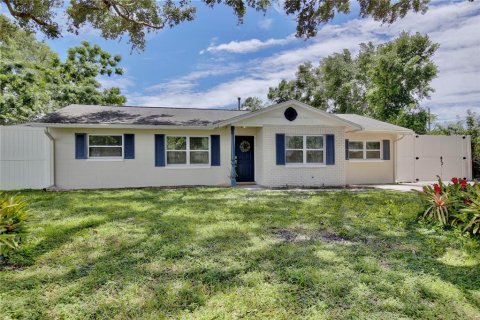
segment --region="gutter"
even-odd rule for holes
[[[32,123],[28,126],[35,127],[63,128],[95,128],[100,129],[104,128],[111,129],[150,129],[154,130],[163,129],[181,129],[204,130],[209,130],[214,129],[218,126],[214,125],[200,126],[190,126],[168,125],[142,125],[120,124],[86,124],[82,123],[74,124],[69,124],[47,123]]]

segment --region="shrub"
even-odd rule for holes
[[[26,223],[30,217],[30,213],[27,209],[27,203],[22,198],[17,195],[13,196],[8,196],[4,194],[0,194],[0,258],[5,258],[13,251],[19,248],[20,245],[24,240],[27,233],[27,228]]]
[[[473,234],[480,235],[480,185],[475,185],[472,189],[472,194],[469,194],[469,198],[465,199],[465,207],[461,209],[461,213],[463,218],[462,221],[465,223],[464,232],[469,232]]]
[[[455,199],[449,196],[448,192],[446,192],[446,187],[439,179],[439,183],[432,186],[427,186],[423,188],[423,191],[420,195],[428,205],[423,215],[424,218],[431,219],[439,222],[443,225],[447,225],[450,221],[450,217],[449,213],[454,204]]]
[[[429,220],[437,222],[444,226],[452,226],[459,227],[464,233],[480,234],[480,185],[476,182],[472,186],[464,179],[452,178],[451,184],[446,184],[440,179],[432,186],[425,186],[419,194],[426,204],[426,208],[423,214],[423,218]]]

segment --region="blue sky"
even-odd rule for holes
[[[321,28],[317,37],[307,40],[293,38],[296,24],[292,16],[286,16],[281,10],[271,9],[265,14],[249,10],[243,24],[239,25],[230,8],[220,5],[211,9],[200,3],[195,20],[148,36],[146,48],[143,52],[132,52],[126,37],[120,41],[101,39],[95,30],[85,27],[78,36],[66,33],[62,39],[47,40],[48,44],[63,57],[69,47],[75,46],[84,40],[98,44],[108,51],[122,56],[122,65],[126,71],[124,76],[100,79],[104,87],[119,86],[127,97],[129,105],[212,108],[235,108],[237,97],[258,96],[266,100],[267,87],[276,85],[280,80],[293,78],[298,65],[306,61],[317,63],[322,57],[346,48],[356,51],[359,43],[369,41],[380,43],[394,38],[402,31],[427,33],[441,46],[435,57],[435,61],[439,67],[439,76],[431,83],[436,90],[431,99],[424,101],[422,105],[431,107],[433,113],[438,115],[440,121],[454,120],[457,115],[463,117],[467,108],[480,111],[480,3],[463,1],[458,2],[442,1],[433,1],[429,10],[425,15],[411,14],[391,25],[383,25],[370,19],[359,19],[354,9],[351,15],[342,15]]]

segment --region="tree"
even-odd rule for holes
[[[177,1],[171,0],[160,1],[152,0],[129,1],[125,0],[71,0],[67,6],[63,0],[36,0],[32,1],[18,0],[0,0],[0,6],[4,6],[19,26],[25,29],[39,31],[51,38],[57,38],[61,36],[63,30],[55,19],[57,14],[65,14],[68,18],[66,22],[66,29],[70,32],[77,33],[83,25],[88,24],[100,31],[103,37],[109,39],[116,39],[127,34],[133,47],[143,49],[145,45],[145,37],[147,33],[175,26],[186,21],[194,20],[197,7],[188,0]],[[355,0],[286,0],[281,3],[285,13],[296,17],[297,24],[296,33],[297,37],[309,38],[315,36],[319,27],[323,24],[332,20],[336,14],[350,14],[350,4]],[[409,12],[419,12],[423,13],[427,11],[430,0],[402,0],[398,1],[382,0],[358,0],[360,17],[366,17],[371,16],[376,20],[389,23],[403,17]],[[264,12],[279,2],[275,0],[201,0],[204,4],[211,8],[221,4],[231,6],[240,24],[242,22],[248,8]]]
[[[428,112],[419,105],[422,100],[428,98],[433,89],[430,85],[431,80],[436,77],[437,68],[431,59],[438,47],[427,35],[402,33],[398,38],[384,44],[375,46],[371,43],[361,44],[358,54],[355,58],[347,48],[340,53],[333,54],[322,59],[317,67],[313,67],[311,63],[306,63],[299,66],[295,79],[290,81],[282,80],[278,86],[269,89],[268,98],[277,103],[291,99],[296,99],[315,107],[335,113],[354,113],[368,116],[409,128],[419,133],[425,133],[428,120]]]
[[[278,103],[294,99],[305,103],[317,108],[325,110],[327,109],[327,103],[322,82],[320,78],[320,71],[309,62],[302,64],[298,67],[295,79],[290,81],[282,80],[276,88],[274,87],[269,88],[268,97],[271,100]]]
[[[12,124],[27,121],[38,115],[49,112],[72,103],[119,105],[125,103],[125,97],[121,95],[120,90],[116,88],[101,90],[101,86],[96,77],[102,75],[122,74],[122,69],[116,66],[120,60],[119,56],[112,57],[98,46],[92,46],[87,43],[69,50],[68,58],[63,63],[58,57],[45,43],[37,41],[31,33],[17,28],[0,14],[0,26],[10,29],[9,36],[0,37],[0,124]]]
[[[471,135],[471,142],[473,173],[473,177],[480,178],[480,115],[470,110],[467,110],[467,115],[465,120],[461,120],[444,124],[437,124],[430,134],[438,135]]]
[[[329,106],[329,110],[335,113],[354,113],[363,114],[367,112],[367,105],[365,97],[365,80],[362,76],[362,71],[357,62],[352,56],[351,52],[346,49],[341,53],[336,53],[327,57],[321,61],[318,72],[324,87],[324,94]],[[361,50],[360,56],[368,54]],[[367,45],[364,46],[369,48]]]
[[[120,90],[116,88],[105,89],[99,92],[101,85],[97,79],[98,76],[103,75],[111,76],[112,74],[123,75],[123,69],[117,66],[121,59],[119,55],[112,56],[107,52],[103,51],[98,45],[91,46],[88,42],[82,42],[81,46],[68,49],[68,56],[66,60],[59,68],[59,82],[60,88],[54,98],[62,107],[74,103],[92,104],[113,105],[122,105],[126,102],[126,98],[120,94]]]
[[[413,35],[404,32],[395,40],[378,46],[367,71],[368,83],[368,89],[365,96],[374,117],[383,120],[402,126],[407,126],[419,133],[425,133],[428,116],[427,111],[419,106],[420,101],[429,97],[434,90],[429,83],[437,76],[437,67],[431,59],[438,48],[438,44],[432,42],[428,36],[417,33]]]
[[[260,98],[256,97],[247,97],[243,103],[242,102],[241,109],[244,110],[255,111],[261,109],[263,106],[263,102]]]

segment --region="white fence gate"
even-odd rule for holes
[[[45,133],[43,128],[37,128],[22,126],[0,126],[0,190],[25,189],[29,188],[34,189],[39,189],[48,187],[53,185],[53,143]]]
[[[431,181],[436,180],[437,176],[448,181],[454,177],[472,179],[471,142],[470,136],[454,136],[432,135],[409,135],[396,142],[396,176],[398,182]]]

